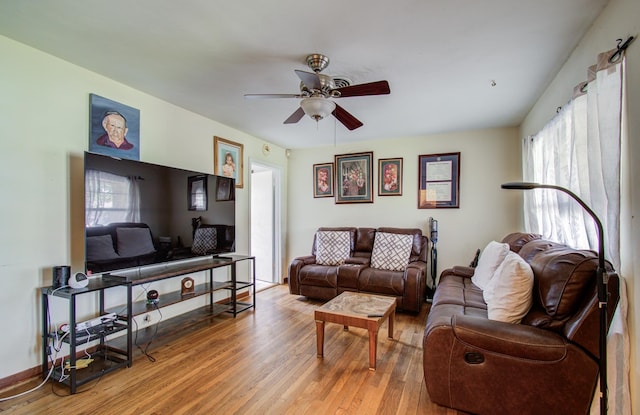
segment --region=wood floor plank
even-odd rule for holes
[[[256,309],[239,314],[235,319],[228,315],[200,318],[179,316],[170,320],[174,326],[172,334],[154,338],[148,349],[151,360],[135,349],[133,366],[105,375],[100,379],[78,388],[79,393],[70,396],[67,387],[51,380],[41,388],[24,396],[0,403],[0,414],[121,414],[184,415],[220,413],[229,414],[384,414],[410,414],[459,415],[464,414],[429,402],[422,374],[422,336],[426,319],[427,307],[418,315],[397,313],[394,328],[394,339],[387,339],[387,322],[381,327],[378,339],[377,371],[369,371],[368,344],[368,331],[354,327],[345,332],[341,325],[326,323],[324,357],[316,357],[316,333],[313,311],[323,303],[289,294],[286,286],[278,286],[257,293]],[[9,396],[34,387],[41,379],[34,379],[0,392],[0,396]],[[153,334],[152,327],[144,330],[148,339]]]

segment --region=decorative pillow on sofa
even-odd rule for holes
[[[122,257],[133,257],[148,254],[155,252],[155,248],[152,241],[150,231],[148,228],[138,227],[132,227],[128,228],[116,228],[118,254]]]
[[[86,237],[86,257],[87,261],[111,260],[119,257],[115,251],[113,245],[113,240],[110,234],[105,235],[93,236]]]
[[[478,263],[474,271],[474,274],[471,279],[474,284],[481,289],[485,290],[488,284],[494,275],[496,271],[510,251],[510,246],[506,243],[502,243],[495,241],[490,241],[482,252],[479,258]]]
[[[318,231],[316,234],[316,263],[320,265],[341,265],[350,255],[350,232],[346,231]]]
[[[403,271],[409,262],[413,241],[413,235],[407,234],[401,234],[381,232],[376,232],[371,259],[371,267],[379,269],[397,271]]]
[[[192,246],[192,253],[200,255],[205,255],[214,251],[217,247],[217,229],[214,227],[200,227],[196,229]]]
[[[509,252],[502,263],[496,271],[493,277],[483,292],[483,296],[487,305],[488,319],[518,324],[527,313],[532,305],[532,292],[534,279],[533,272],[529,264],[517,254],[513,252]]]

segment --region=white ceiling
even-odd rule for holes
[[[194,112],[286,148],[301,148],[384,138],[416,136],[454,131],[518,125],[605,5],[608,0],[376,0],[298,0],[246,1],[194,0],[173,1],[147,0],[4,0],[0,2],[0,34],[36,48]],[[293,69],[309,70],[304,61],[309,53],[323,53],[332,59],[324,74],[349,78],[353,85],[387,79],[391,89],[391,95],[343,98],[336,101],[365,125],[351,132],[331,117],[317,123],[306,116],[297,124],[282,124],[298,107],[298,99],[248,100],[243,95],[249,93],[299,93],[299,80]]]

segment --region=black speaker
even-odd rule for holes
[[[54,266],[52,270],[52,288],[56,289],[68,285],[70,274],[70,266]]]

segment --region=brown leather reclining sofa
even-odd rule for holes
[[[470,281],[475,269],[467,267],[456,267],[442,271],[428,317],[423,340],[424,378],[432,402],[474,414],[587,414],[598,379],[599,329],[599,313],[596,282],[597,257],[594,252],[575,249],[542,239],[539,235],[516,233],[506,236],[503,240],[531,266],[534,277],[532,307],[519,325],[488,319],[482,291]],[[608,300],[608,316],[610,321],[618,299],[618,276],[609,267]]]
[[[294,258],[290,264],[288,280],[290,293],[322,300],[330,300],[345,291],[350,291],[396,296],[398,309],[411,312],[419,312],[426,297],[426,289],[428,241],[420,229],[390,228],[322,227],[317,231],[348,231],[350,235],[350,256],[341,265],[320,265],[316,263],[316,237],[314,236],[311,255]],[[413,244],[408,264],[403,271],[394,271],[372,268],[370,264],[376,232],[381,232],[413,235]]]

